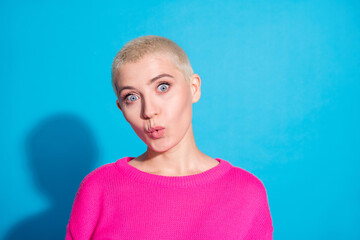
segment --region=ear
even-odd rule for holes
[[[121,106],[117,98],[116,103],[117,107],[121,110],[119,111],[122,111]]]
[[[190,85],[192,93],[192,103],[196,103],[200,99],[201,93],[201,80],[199,75],[197,74],[193,74],[190,81]]]

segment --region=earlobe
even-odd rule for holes
[[[122,111],[121,106],[117,98],[116,103],[117,107],[121,110],[119,111]]]

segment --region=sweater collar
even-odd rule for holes
[[[153,174],[141,171],[128,163],[128,162],[136,157],[125,157],[120,159],[116,163],[117,168],[131,178],[137,181],[153,185],[158,185],[168,187],[176,187],[183,188],[192,187],[205,184],[210,183],[220,178],[228,172],[233,166],[229,162],[219,158],[214,158],[220,163],[212,168],[200,173],[192,175],[182,176],[165,176]]]

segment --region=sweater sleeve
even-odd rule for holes
[[[249,230],[248,234],[245,239],[248,240],[272,240],[273,238],[273,227],[271,215],[267,197],[266,190],[263,184],[259,181],[260,183],[258,186],[256,197],[257,199],[257,210],[252,221],[251,229]]]
[[[85,177],[81,183],[77,192],[73,205],[72,210],[69,221],[67,227],[67,231],[65,240],[85,240],[91,239],[93,233],[97,225],[101,212],[101,200],[102,198],[100,188],[100,183],[94,178],[91,173]]]

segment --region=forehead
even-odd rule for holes
[[[135,62],[131,62],[124,64],[120,66],[117,72],[116,78],[119,85],[126,84],[132,82],[141,80],[146,81],[160,74],[169,74],[175,77],[184,77],[181,71],[177,68],[171,55],[172,54],[158,52],[160,53],[155,53],[147,54]]]

